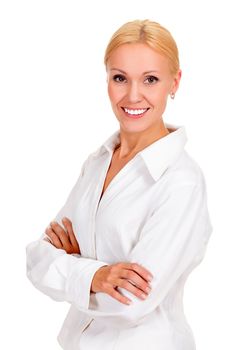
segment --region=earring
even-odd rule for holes
[[[175,97],[175,93],[173,91],[170,95],[171,99],[174,99]]]

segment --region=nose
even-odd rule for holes
[[[141,101],[142,100],[142,96],[139,85],[137,82],[133,82],[129,85],[128,90],[128,98],[129,102],[133,103],[137,103]]]

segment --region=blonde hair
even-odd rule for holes
[[[112,52],[121,45],[125,44],[142,43],[146,44],[160,54],[168,58],[171,72],[174,76],[177,74],[180,67],[179,58],[179,54],[177,46],[175,41],[170,32],[165,28],[158,23],[147,19],[145,20],[136,20],[123,24],[112,36],[105,50],[104,63],[106,67],[107,62]]]

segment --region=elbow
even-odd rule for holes
[[[38,263],[38,259],[35,254],[36,252],[35,248],[36,244],[35,242],[30,242],[26,247],[26,275],[29,280],[34,284],[35,284],[35,274],[36,266]]]
[[[56,289],[61,289],[60,284],[64,284],[63,278],[57,278],[56,277],[58,272],[56,268],[56,261],[64,255],[63,251],[56,249],[49,243],[41,240],[37,240],[32,242],[26,246],[26,276],[35,287],[46,294],[47,289],[55,290],[57,286],[54,287],[55,283],[58,279],[59,288]],[[52,295],[55,293],[51,293]]]
[[[108,295],[104,293],[98,293],[91,296],[90,301],[90,307],[89,311],[91,310],[90,314],[96,318],[98,322],[103,323],[107,327],[111,327],[121,329],[138,325],[147,316],[148,312],[148,306],[147,301],[138,299],[137,297],[132,296],[132,294],[126,296],[132,300],[132,302],[130,305],[126,305],[120,302]],[[101,314],[97,311],[101,310]],[[124,290],[124,296],[126,293]]]
[[[144,320],[147,315],[147,313],[142,303],[144,302],[139,300],[139,302],[135,302],[131,304],[128,306],[127,307],[124,313],[123,312],[121,317],[122,321],[125,325],[130,327],[138,325]]]
[[[123,306],[120,306],[121,310],[120,315],[120,322],[124,323],[127,326],[135,326],[140,324],[145,321],[145,319],[151,315],[154,311],[158,305],[159,301],[157,297],[155,301],[155,296],[153,292],[145,299],[140,299],[134,295],[127,291],[120,288],[122,294],[129,298],[133,302],[129,305],[125,305],[121,304]]]

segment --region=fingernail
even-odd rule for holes
[[[129,305],[133,303],[132,302],[131,300],[127,300],[127,304]]]
[[[148,276],[148,280],[151,282],[153,278],[153,276],[149,275]]]
[[[147,295],[143,293],[142,295],[141,293],[141,297],[144,299],[148,298],[147,297]]]
[[[151,290],[151,288],[149,287],[148,288],[147,286],[146,291],[148,294]]]

